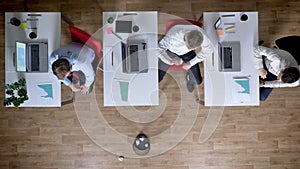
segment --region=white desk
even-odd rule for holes
[[[158,43],[157,36],[158,29],[157,18],[157,12],[148,11],[146,12],[103,12],[103,51],[104,83],[104,106],[127,106],[150,105],[158,105],[159,101],[158,92],[158,62],[157,57],[154,53]],[[148,50],[147,49],[148,73],[123,73],[122,68],[121,40],[110,31],[116,32],[116,20],[132,21],[132,28],[136,25],[140,28],[136,33],[133,29],[132,33],[118,33],[124,43],[129,38],[143,39],[147,40]],[[124,102],[121,98],[120,81],[129,82],[128,89],[128,100]],[[113,20],[112,24],[107,22],[111,16]]]
[[[212,57],[206,59],[204,63],[204,82],[205,106],[236,106],[259,105],[259,81],[257,69],[255,69],[253,62],[253,48],[258,42],[258,12],[204,12],[204,28],[214,46],[214,52]],[[241,72],[220,72],[218,67],[219,61],[220,63],[218,52],[218,43],[223,41],[240,41],[241,63]],[[221,25],[219,26],[223,31],[223,36],[217,36],[214,24],[220,16],[221,18]],[[249,17],[247,21],[240,21],[241,14],[245,14]],[[249,84],[249,88],[246,89],[248,85],[245,86],[239,85],[244,82]],[[231,30],[224,30],[233,25],[235,27]],[[234,80],[242,77],[242,82],[238,80]]]
[[[61,106],[61,87],[60,83],[57,79],[50,71],[47,73],[17,73],[14,63],[15,41],[32,42],[42,40],[48,40],[48,58],[53,50],[60,47],[61,23],[61,16],[60,12],[49,13],[39,12],[35,13],[33,12],[29,13],[21,12],[6,12],[5,15],[5,82],[6,84],[14,82],[21,78],[26,78],[26,86],[29,98],[29,99],[19,106],[22,107],[57,107]],[[28,32],[31,30],[25,29],[25,30],[8,23],[12,17],[16,17],[22,22],[29,18],[38,18],[37,35],[37,39],[30,39],[28,36]],[[41,84],[52,84],[52,89],[53,97],[47,98],[41,97],[48,94],[41,88],[37,86]]]

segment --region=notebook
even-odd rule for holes
[[[132,21],[128,21],[118,20],[116,22],[116,33],[132,33]]]
[[[135,42],[126,42],[128,43],[121,42],[122,54],[122,58],[123,62],[122,67],[124,73],[147,73],[148,71],[147,49],[147,43],[146,43],[142,41],[137,41]]]
[[[16,47],[16,55],[15,53],[16,61],[16,71],[19,72],[48,72],[48,44],[45,42],[21,42],[17,41],[15,45]]]

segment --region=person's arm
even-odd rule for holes
[[[77,62],[75,66],[74,64],[74,70],[81,70],[84,74],[86,78],[86,80],[84,86],[86,87],[90,87],[90,85],[94,82],[95,78],[95,73],[92,64],[94,60],[95,56],[95,54],[93,50],[89,48],[85,47],[83,47]]]
[[[62,82],[67,86],[74,92],[76,92],[80,91],[80,88],[78,88],[73,84],[72,83],[68,78],[66,78],[62,80],[59,81]]]
[[[89,92],[90,87],[91,86],[87,87],[83,85],[82,87],[81,85],[80,91],[84,94],[88,94]]]
[[[267,60],[271,61],[270,62],[270,66],[268,67],[268,71],[269,71],[275,75],[278,75],[281,69],[280,67],[281,61],[280,57],[274,50],[274,49],[261,46],[258,46],[254,48],[254,64],[257,69],[259,69],[263,68],[263,63],[262,56],[265,56]]]
[[[206,57],[212,57],[213,49],[213,45],[210,41],[206,34],[202,31],[201,30],[203,37],[203,42],[200,49],[196,49],[195,52],[197,53],[196,57],[191,60],[190,62],[191,66],[192,66],[200,62],[204,61]]]
[[[154,52],[156,52],[156,57],[157,55],[159,59],[165,63],[169,65],[173,65],[174,63],[172,62],[172,58],[168,55],[165,49],[161,48],[156,48],[158,49]]]
[[[70,87],[73,92],[77,92],[81,91],[81,88],[76,87],[73,83],[71,83],[68,85],[69,89]]]
[[[158,45],[161,51],[159,52],[162,53],[158,56],[162,59],[161,60],[170,65],[177,64],[175,65],[179,65],[183,63],[183,61],[181,58],[177,58],[167,57],[169,56],[166,51],[168,50],[173,53],[177,55],[181,55],[186,53],[189,51],[185,44],[184,39],[184,34],[190,30],[183,29],[185,28],[180,26],[176,25],[172,27],[167,33],[160,41]]]
[[[300,85],[300,80],[297,81],[293,83],[286,83],[280,82],[276,80],[274,81],[265,81],[262,87],[276,88],[289,87],[296,87]]]
[[[175,44],[177,40],[176,39],[176,32],[177,32],[179,31],[175,28],[177,27],[172,27],[160,41],[159,40],[158,47],[164,50],[172,49]]]

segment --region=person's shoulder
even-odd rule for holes
[[[170,28],[167,34],[176,34],[180,33],[181,34],[185,34],[185,33],[190,31],[193,30],[197,29],[195,25],[183,25],[177,24],[179,25],[175,25]]]
[[[178,31],[186,31],[197,30],[201,30],[203,29],[198,26],[191,24],[178,24],[173,26],[169,29],[171,30]]]
[[[296,87],[300,86],[300,79],[298,79],[298,80],[294,82],[289,84],[289,87]]]
[[[276,48],[273,49],[273,50],[278,53],[282,56],[286,56],[293,57],[288,51],[282,49]]]

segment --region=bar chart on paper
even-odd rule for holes
[[[40,94],[38,95],[42,98],[46,98],[44,99],[48,98],[53,99],[53,94],[52,83],[40,83],[42,84],[37,84],[37,86],[40,90]]]
[[[234,77],[233,80],[233,85],[234,89],[232,95],[233,93],[233,101],[236,103],[240,103],[249,102],[250,100],[250,78],[248,77]]]

